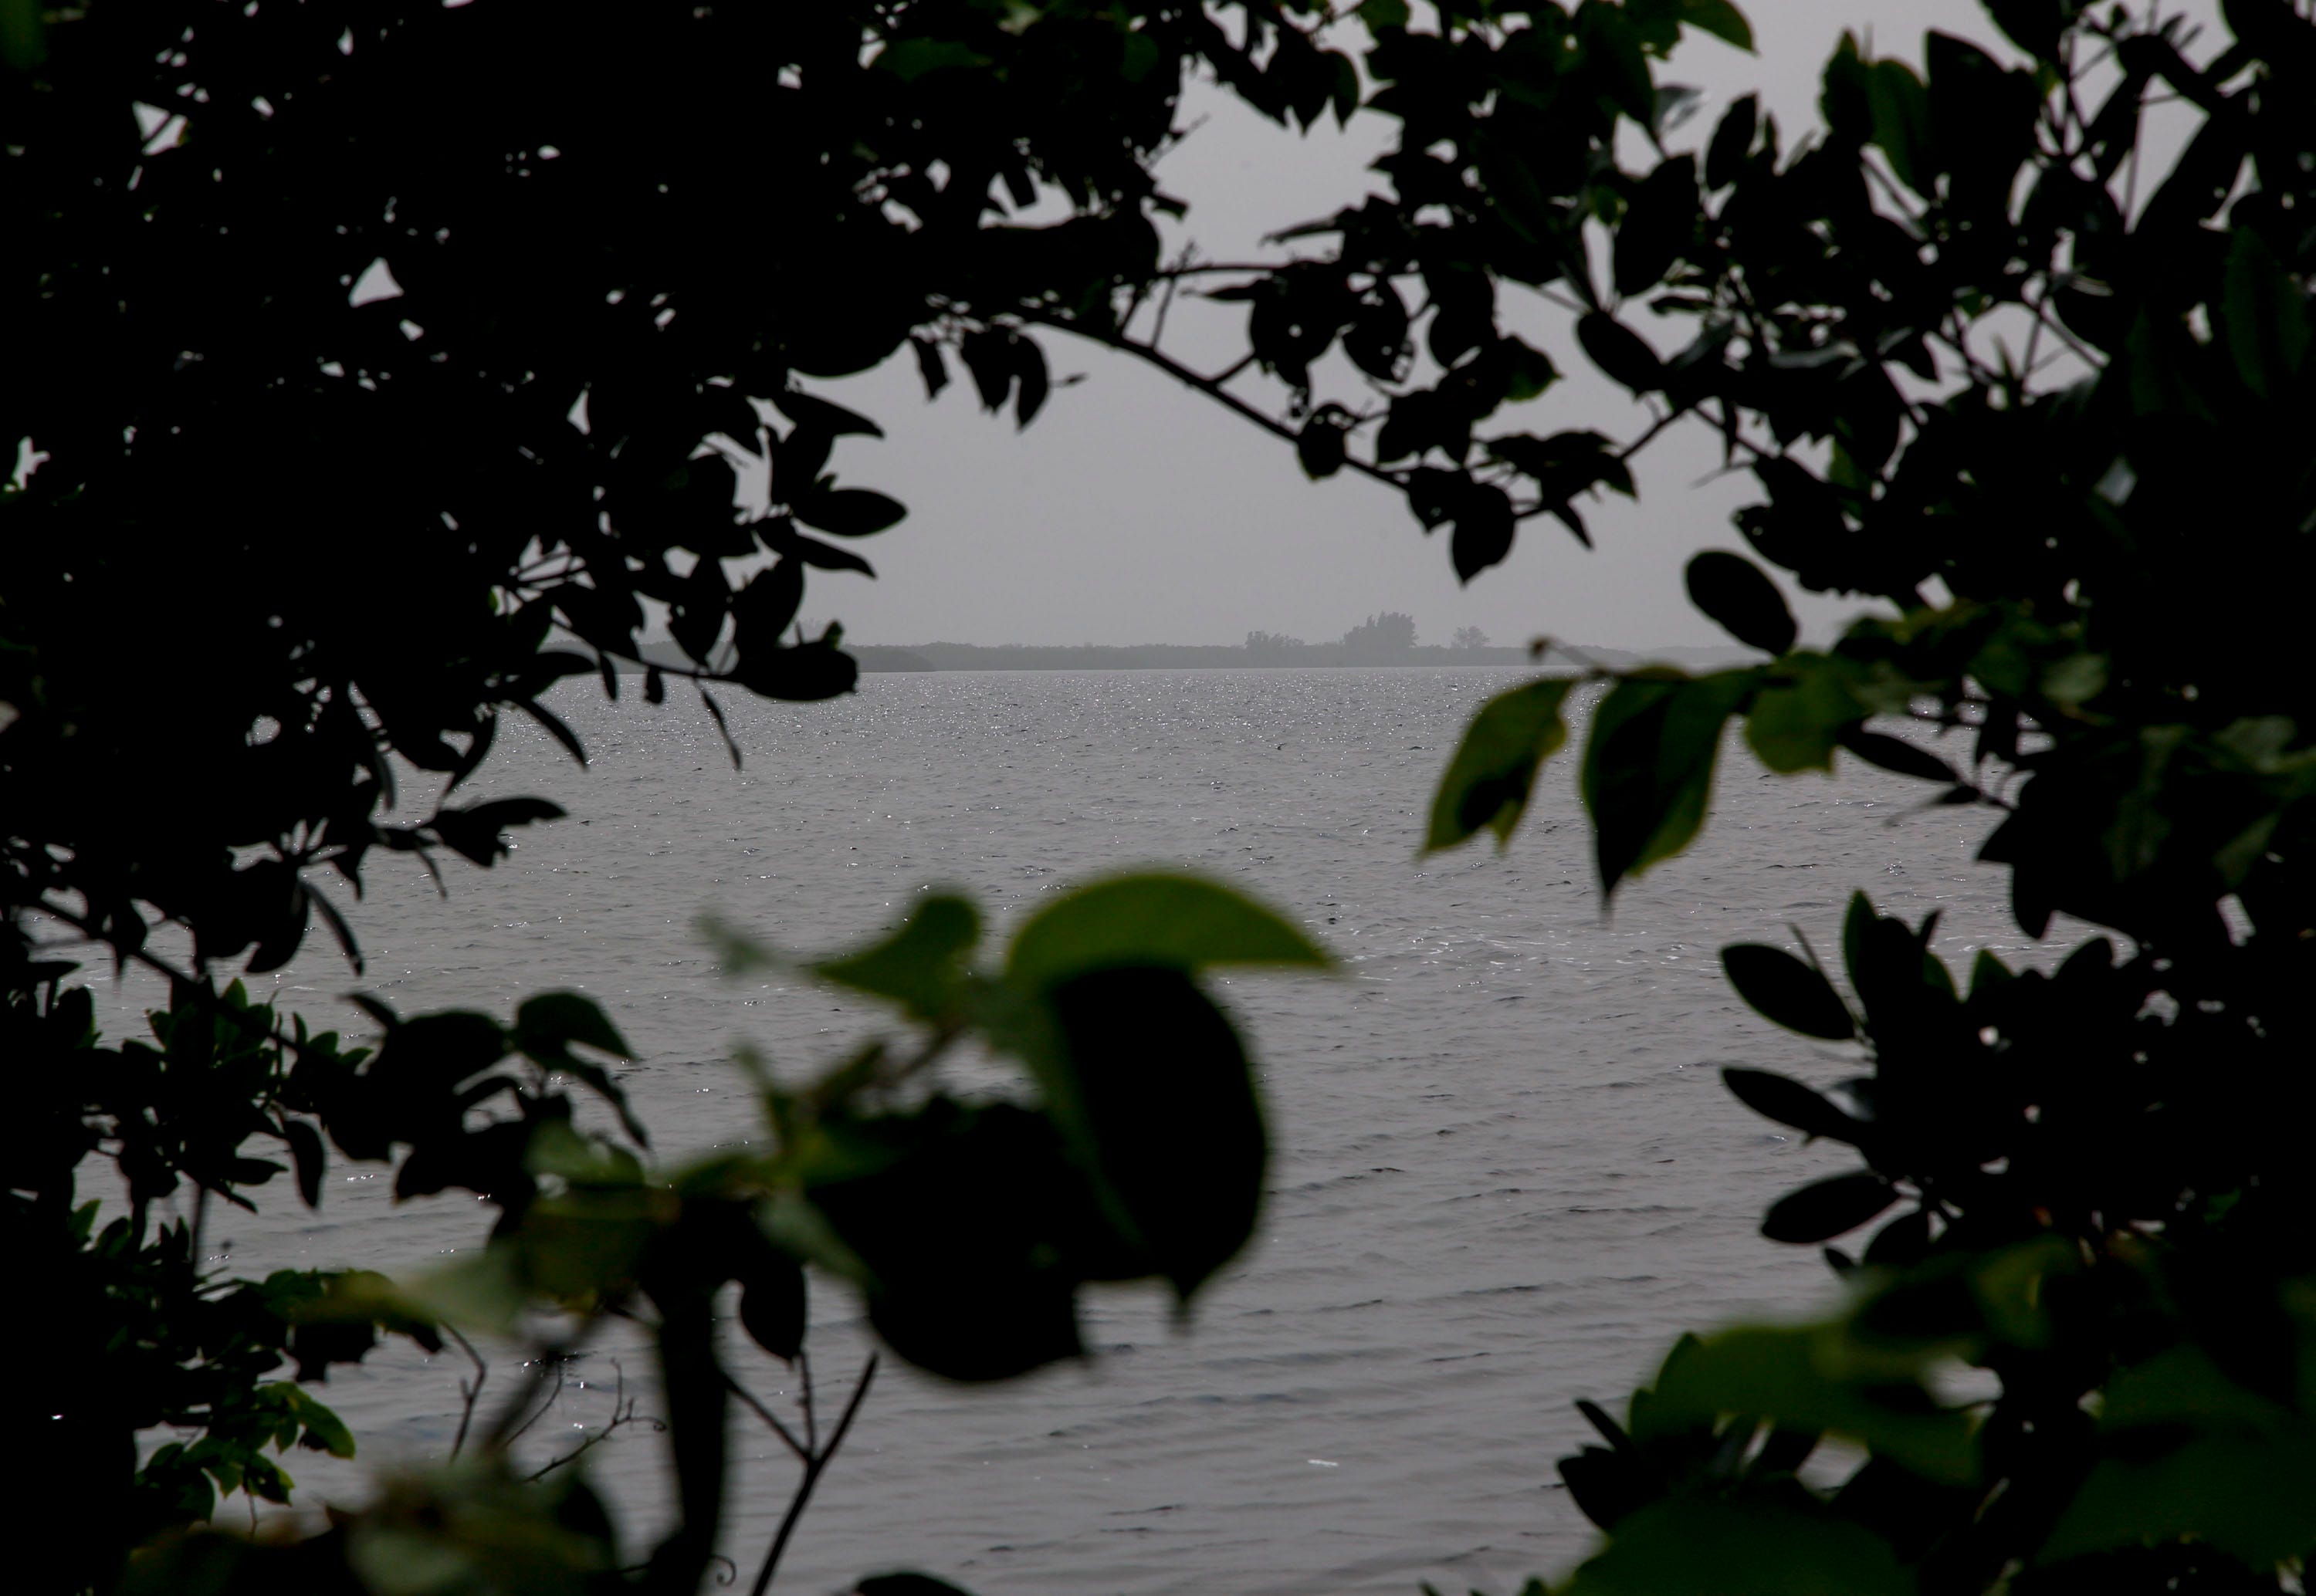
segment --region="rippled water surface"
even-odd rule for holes
[[[573,818],[527,832],[501,868],[453,873],[446,901],[414,863],[379,857],[356,920],[372,956],[360,981],[317,941],[278,982],[309,1014],[356,1028],[337,997],[360,985],[406,1011],[459,1004],[505,1013],[528,991],[576,986],[603,1000],[643,1058],[624,1077],[665,1155],[682,1156],[761,1134],[730,1052],[744,1041],[797,1070],[832,1056],[874,1019],[846,998],[783,980],[723,981],[692,927],[711,909],[788,950],[823,951],[877,932],[929,882],[965,886],[1006,921],[1093,872],[1168,861],[1225,876],[1268,900],[1341,956],[1335,978],[1237,978],[1219,989],[1256,1040],[1278,1148],[1261,1239],[1179,1327],[1155,1293],[1115,1290],[1091,1302],[1088,1361],[996,1388],[958,1388],[888,1364],[788,1556],[781,1589],[833,1592],[862,1572],[921,1565],[990,1596],[1013,1592],[1409,1592],[1424,1578],[1501,1591],[1581,1557],[1590,1538],[1552,1468],[1586,1433],[1570,1403],[1589,1395],[1617,1410],[1681,1328],[1822,1303],[1828,1278],[1812,1253],[1759,1240],[1759,1213],[1784,1188],[1846,1166],[1841,1149],[1805,1148],[1734,1104],[1708,1065],[1770,1064],[1820,1081],[1845,1073],[1841,1051],[1772,1032],[1724,989],[1714,953],[1740,938],[1790,942],[1789,922],[1830,951],[1853,887],[1911,918],[1942,909],[1944,952],[2020,951],[1994,869],[1971,864],[1983,815],[1908,808],[1922,789],[1875,773],[1770,780],[1733,740],[1701,843],[1599,907],[1566,765],[1550,774],[1514,847],[1414,858],[1430,788],[1467,714],[1510,671],[1374,670],[879,676],[827,706],[727,705],[748,763],[736,773],[697,704],[655,709],[572,690],[564,705],[593,758],[583,771],[529,727],[510,726],[480,785],[557,798]],[[385,1178],[335,1166],[323,1207],[224,1226],[237,1267],[421,1266],[478,1239],[473,1202],[390,1203]],[[365,1440],[362,1467],[297,1467],[309,1492],[354,1494],[372,1464],[441,1455],[458,1420],[457,1367],[402,1350],[334,1376],[327,1392]],[[731,1552],[751,1573],[793,1481],[786,1453],[748,1432]],[[641,1386],[647,1361],[615,1340],[591,1352],[535,1439],[548,1448],[607,1412],[617,1362]],[[592,1459],[637,1533],[655,1516],[656,1437],[630,1427]],[[867,1343],[847,1298],[821,1291],[812,1340],[826,1410],[839,1402]],[[793,1380],[767,1361],[750,1373],[769,1401],[792,1399]]]

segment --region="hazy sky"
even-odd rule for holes
[[[1553,521],[1528,522],[1510,561],[1460,588],[1448,564],[1444,534],[1427,539],[1396,495],[1358,478],[1305,481],[1287,447],[1136,363],[1055,335],[1042,336],[1056,378],[1080,373],[1025,432],[984,413],[964,379],[929,406],[910,358],[824,390],[881,421],[885,440],[846,439],[835,461],[845,479],[894,492],[912,511],[900,528],[859,545],[878,566],[878,580],[816,575],[807,616],[841,618],[859,643],[1235,643],[1254,628],[1329,640],[1376,610],[1409,611],[1428,643],[1470,624],[1509,643],[1540,633],[1616,647],[1727,643],[1685,602],[1679,571],[1699,547],[1741,545],[1728,514],[1754,497],[1749,475],[1702,481],[1719,467],[1717,442],[1705,428],[1676,429],[1644,456],[1640,505],[1614,498],[1585,510],[1597,546],[1589,554]],[[1363,115],[1340,134],[1330,120],[1305,138],[1279,131],[1212,94],[1193,108],[1210,120],[1160,167],[1165,187],[1192,202],[1189,230],[1212,259],[1255,248],[1261,232],[1332,212],[1382,181],[1363,170],[1396,125]],[[1760,48],[1752,58],[1710,39],[1692,38],[1660,78],[1704,89],[1704,105],[1676,141],[1701,141],[1730,98],[1757,88],[1787,138],[1815,123],[1816,72],[1845,28],[1870,32],[1878,51],[1919,60],[1921,33],[1933,27],[1992,42],[1979,7],[1955,0],[1759,0],[1746,6]],[[1545,433],[1576,425],[1627,437],[1640,412],[1590,370],[1563,330],[1540,341],[1568,377],[1539,400],[1499,412],[1494,429]],[[1243,338],[1243,307],[1212,306],[1216,332]],[[1799,607],[1819,630],[1848,607],[1822,602]]]

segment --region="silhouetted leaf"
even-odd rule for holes
[[[1240,1249],[1252,1234],[1262,1196],[1268,1143],[1244,1051],[1227,1020],[1182,970],[1164,968],[1092,969],[1047,987],[1059,1046],[1038,1073],[1055,1113],[1115,1214],[1120,1230],[1184,1299]]]
[[[859,677],[859,662],[824,637],[802,643],[744,652],[731,672],[732,678],[761,696],[793,702],[818,702],[854,690]]]
[[[1823,973],[1781,949],[1760,944],[1738,944],[1723,948],[1720,957],[1730,982],[1750,1006],[1773,1022],[1805,1035],[1838,1042],[1855,1036],[1855,1023],[1846,1005]]]
[[[1512,506],[1501,489],[1489,483],[1469,483],[1455,501],[1450,559],[1460,581],[1467,583],[1481,572],[1502,561],[1509,554],[1514,540],[1516,527]]]
[[[1844,729],[1838,738],[1842,748],[1868,763],[1900,775],[1950,785],[1960,779],[1953,766],[1907,740],[1853,725]]]
[[[617,1058],[632,1060],[634,1053],[596,1001],[575,991],[542,993],[527,999],[519,1006],[512,1037],[516,1046],[527,1051],[537,1049],[558,1051],[574,1043],[588,1046]]]
[[[845,536],[867,536],[886,529],[906,517],[906,509],[889,496],[867,489],[833,489],[815,492],[793,502],[794,519],[817,529]]]
[[[856,1596],[970,1596],[967,1592],[947,1582],[917,1572],[900,1572],[862,1578],[854,1588]]]
[[[965,1381],[1006,1379],[1082,1351],[1073,1299],[1078,1281],[1135,1272],[1106,1233],[1095,1200],[1047,1116],[1008,1103],[967,1108],[938,1097],[919,1113],[861,1121],[824,1121],[822,1145],[840,1153],[833,1168],[808,1176],[807,1195],[853,1268],[867,1270],[871,1323],[896,1352],[934,1373]]]
[[[1716,126],[1708,147],[1704,171],[1706,186],[1717,190],[1727,187],[1736,181],[1758,133],[1759,113],[1758,95],[1747,94],[1733,102]]]
[[[768,395],[772,404],[797,425],[816,429],[832,436],[861,435],[877,439],[885,436],[876,422],[848,409],[801,390],[787,387]]]
[[[1774,655],[1784,654],[1795,645],[1798,629],[1783,597],[1770,580],[1748,560],[1722,551],[1709,549],[1692,557],[1686,570],[1686,584],[1692,602],[1740,642]]]
[[[950,380],[944,356],[940,346],[923,338],[913,336],[910,341],[919,364],[921,377],[924,385],[928,400],[935,399]]]
[[[1016,371],[1011,334],[1000,330],[977,329],[966,334],[958,346],[985,410],[994,412],[1004,404],[1011,392]]]
[[[1321,480],[1332,475],[1341,468],[1346,459],[1346,434],[1342,427],[1330,418],[1315,417],[1305,425],[1298,438],[1296,446],[1298,460],[1306,475],[1314,480]]]
[[[322,1183],[326,1163],[326,1154],[319,1135],[312,1125],[303,1120],[290,1118],[282,1122],[281,1131],[293,1157],[300,1195],[309,1208],[318,1206]]]
[[[1861,1131],[1858,1123],[1817,1092],[1788,1077],[1766,1071],[1731,1067],[1723,1070],[1724,1080],[1742,1102],[1768,1118],[1804,1131],[1806,1135],[1854,1143]]]
[[[792,1257],[767,1243],[760,1246],[745,1246],[734,1275],[743,1288],[738,1315],[744,1330],[760,1347],[786,1361],[793,1361],[802,1349],[806,1327],[806,1284],[802,1266]]]
[[[784,557],[756,572],[734,598],[730,608],[735,625],[735,642],[743,657],[769,648],[776,648],[800,609],[806,587],[802,560]],[[647,679],[646,700],[657,704],[664,687]]]
[[[1608,377],[1638,395],[1662,386],[1662,366],[1652,348],[1643,339],[1603,311],[1590,311],[1580,318],[1577,327],[1578,339],[1589,359]]]
[[[1866,1171],[1814,1182],[1777,1201],[1763,1219],[1760,1232],[1769,1240],[1798,1244],[1817,1244],[1840,1236],[1878,1215],[1898,1199],[1896,1192],[1884,1177]]]
[[[1015,403],[1017,428],[1026,428],[1042,407],[1049,393],[1049,377],[1042,350],[1035,341],[1027,337],[1016,337],[1012,348],[1016,379]]]
[[[2060,36],[2072,8],[2071,0],[1986,0],[1986,9],[2004,35],[2039,61],[2055,63]]]
[[[1636,191],[1616,230],[1613,251],[1615,285],[1619,295],[1632,296],[1652,287],[1665,276],[1694,236],[1700,214],[1695,156],[1684,155],[1662,161]]]

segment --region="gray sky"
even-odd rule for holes
[[[1586,510],[1597,547],[1589,554],[1554,522],[1528,523],[1510,561],[1459,588],[1441,536],[1426,538],[1395,494],[1358,478],[1306,482],[1287,447],[1139,364],[1053,335],[1042,337],[1057,379],[1078,373],[1025,433],[984,413],[963,376],[929,406],[910,357],[823,391],[879,419],[886,440],[845,439],[834,462],[844,479],[894,492],[912,511],[901,527],[861,545],[880,578],[816,575],[807,608],[814,624],[833,615],[863,643],[1235,643],[1254,628],[1325,641],[1380,609],[1412,612],[1426,643],[1475,625],[1504,644],[1541,634],[1619,648],[1727,643],[1684,599],[1679,572],[1697,548],[1741,546],[1728,515],[1754,496],[1750,475],[1704,481],[1720,464],[1716,442],[1704,428],[1676,429],[1644,456],[1640,505],[1613,498]],[[1261,233],[1332,212],[1382,181],[1362,170],[1395,126],[1367,116],[1339,134],[1329,120],[1306,138],[1277,130],[1218,96],[1206,95],[1192,109],[1210,120],[1160,167],[1165,187],[1191,203],[1189,232],[1212,260],[1258,248]],[[1817,71],[1846,27],[1919,65],[1922,32],[1934,27],[1977,40],[2012,59],[1975,4],[1961,0],[1759,0],[1749,5],[1759,56],[1693,36],[1660,79],[1703,88],[1705,102],[1674,144],[1701,143],[1729,99],[1759,89],[1786,140],[1815,124]],[[1539,400],[1499,412],[1492,429],[1545,433],[1576,425],[1629,437],[1641,412],[1590,369],[1563,327],[1543,320],[1541,341],[1567,377]],[[1223,363],[1243,326],[1243,306],[1208,306],[1209,337],[1178,309],[1186,351]],[[1850,606],[1817,600],[1796,606],[1809,631],[1823,635]]]

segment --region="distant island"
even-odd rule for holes
[[[1336,641],[1317,643],[1266,632],[1251,632],[1242,644],[994,645],[945,643],[898,645],[845,643],[866,673],[1061,669],[1176,669],[1407,666],[1525,666],[1533,663],[1528,646],[1495,646],[1479,628],[1464,626],[1445,644],[1420,644],[1412,616],[1390,612],[1368,617]],[[1741,648],[1669,648],[1636,652],[1572,644],[1574,655],[1612,669],[1626,669],[1646,661],[1698,669],[1749,662],[1759,656]],[[641,647],[646,661],[671,666],[689,665],[688,657],[672,642],[654,642]],[[1563,668],[1575,661],[1555,652],[1551,661]]]

